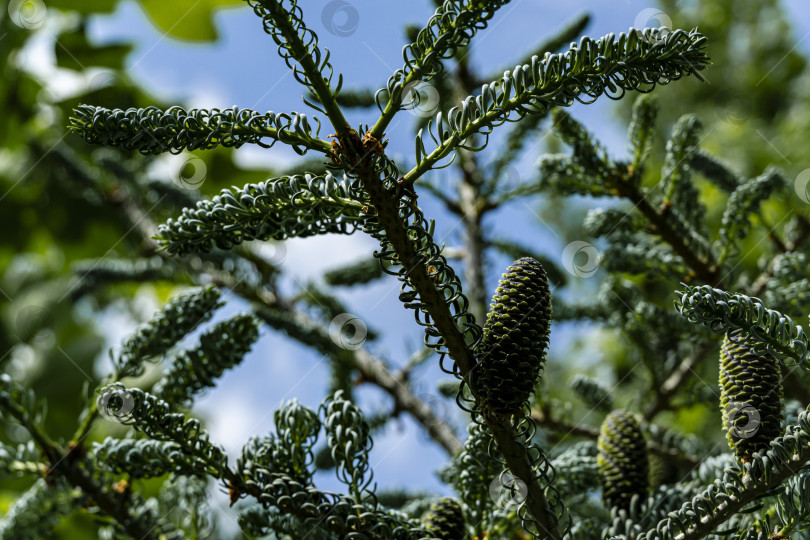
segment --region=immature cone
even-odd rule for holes
[[[628,509],[633,495],[646,496],[648,489],[648,460],[645,440],[639,425],[632,413],[624,409],[610,412],[602,424],[598,441],[597,465],[602,489],[602,498],[606,506]]]
[[[783,392],[779,362],[772,354],[765,352],[758,354],[754,353],[754,342],[749,336],[740,334],[732,335],[727,334],[723,342],[720,357],[719,383],[721,390],[720,404],[723,421],[723,427],[726,432],[730,447],[741,461],[746,461],[756,452],[769,449],[769,442],[781,435],[781,424],[783,417]]]
[[[483,411],[487,414],[507,417],[520,412],[528,400],[542,373],[548,341],[551,312],[551,298],[547,276],[541,264],[533,258],[525,257],[514,262],[503,275],[492,300],[478,351],[478,362],[471,374],[473,387],[478,394]]]
[[[467,538],[465,528],[465,523],[462,509],[460,504],[456,499],[449,497],[445,497],[438,500],[430,509],[423,519],[424,527],[432,536],[441,540],[463,540]]]

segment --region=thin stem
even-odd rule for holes
[[[672,227],[671,222],[672,216],[659,213],[635,185],[627,178],[617,177],[616,186],[620,195],[628,199],[647,219],[662,239],[670,245],[676,253],[680,255],[691,269],[697,278],[715,287],[723,288],[719,267],[711,260],[704,261],[689,245],[685,243],[680,233]]]
[[[564,437],[571,436],[576,436],[588,439],[595,440],[599,437],[599,429],[590,426],[578,424],[571,424],[553,417],[547,408],[532,409],[531,417],[534,422],[556,432],[564,434]],[[683,453],[674,448],[664,446],[652,440],[647,440],[647,448],[649,452],[680,466],[691,469],[700,464],[701,460],[698,456]]]
[[[694,371],[695,368],[704,360],[706,356],[713,348],[713,346],[705,346],[692,354],[686,357],[667,378],[662,384],[654,386],[655,396],[644,412],[644,416],[647,421],[652,420],[656,415],[665,410],[671,408],[671,401],[680,387]]]
[[[351,129],[335,99],[334,94],[329,83],[322,75],[306,46],[290,21],[289,14],[282,6],[280,2],[261,2],[268,10],[272,16],[274,22],[289,46],[292,54],[301,67],[310,85],[310,89],[314,92],[337,133],[340,142],[348,141]]]

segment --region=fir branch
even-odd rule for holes
[[[363,492],[367,489],[373,478],[369,463],[369,453],[373,445],[368,426],[361,410],[354,404],[342,397],[344,393],[340,390],[326,399],[319,410],[323,417],[323,425],[327,435],[327,441],[331,452],[331,456],[336,465],[336,473],[339,479],[350,488],[356,502],[360,503]]]
[[[323,278],[326,283],[333,286],[353,286],[368,283],[383,276],[384,273],[382,267],[377,259],[370,257],[351,264],[333,269],[324,273]]]
[[[224,372],[240,363],[258,337],[258,321],[251,315],[241,314],[219,323],[200,337],[200,343],[196,348],[178,353],[170,360],[167,370],[151,391],[154,395],[173,407],[188,405],[194,396],[205,388],[213,387]]]
[[[137,388],[126,388],[122,383],[115,383],[101,389],[98,398],[99,408],[105,416],[127,425],[131,425],[137,430],[156,440],[176,443],[186,453],[194,457],[199,466],[198,473],[211,475],[218,479],[229,478],[230,474],[227,464],[228,458],[222,448],[210,442],[208,434],[201,427],[199,420],[186,418],[183,414],[172,413],[169,404]]]
[[[620,174],[616,185],[620,195],[628,199],[636,208],[650,223],[654,228],[655,232],[680,255],[696,277],[712,285],[721,286],[722,282],[717,265],[712,256],[711,249],[703,236],[672,207],[664,214],[655,209],[646,196],[634,183],[632,179]]]
[[[587,195],[596,197],[607,196],[617,196],[618,192],[613,187],[606,178],[601,182],[595,182],[593,177],[579,162],[564,154],[543,154],[537,161],[537,166],[539,170],[539,181],[535,183],[521,186],[507,194],[502,200],[508,200],[542,191],[547,191],[559,195]]]
[[[757,342],[754,346],[754,352],[774,354],[786,366],[785,359],[789,358],[806,371],[810,371],[810,361],[808,357],[808,339],[802,327],[795,324],[791,318],[765,306],[760,299],[740,294],[730,294],[722,290],[707,286],[691,287],[685,284],[686,290],[677,292],[676,308],[691,322],[698,322],[709,328],[715,333],[723,334],[738,330],[748,333]]]
[[[653,400],[644,408],[644,418],[649,421],[662,411],[670,408],[672,399],[690,375],[694,374],[696,368],[706,357],[713,348],[713,346],[703,346],[685,358],[683,360],[660,385],[656,385]]]
[[[723,476],[676,511],[672,512],[652,529],[637,537],[637,540],[648,540],[668,538],[679,540],[690,540],[704,537],[752,502],[780,485],[810,461],[810,413],[803,411],[799,416],[797,425],[788,426],[783,436],[774,440],[767,451],[755,454],[748,462],[734,465],[726,469]]]
[[[128,259],[107,258],[95,259],[75,262],[71,267],[75,276],[75,283],[70,287],[68,298],[74,302],[83,296],[105,285],[124,282],[143,282],[166,281],[172,279],[174,270],[171,265],[166,265],[159,257]]]
[[[744,180],[737,172],[733,171],[730,165],[721,159],[711,154],[704,150],[696,149],[691,155],[691,165],[693,169],[699,172],[706,178],[723,190],[730,193],[734,191]]]
[[[365,229],[380,242],[383,249],[379,256],[381,260],[395,262],[402,266],[396,274],[404,286],[400,298],[407,307],[416,310],[417,321],[425,327],[425,344],[440,353],[440,367],[446,354],[455,362],[451,372],[466,381],[476,361],[471,346],[477,342],[482,330],[468,311],[468,301],[461,291],[460,282],[433,240],[432,234],[420,210],[405,198],[394,198],[389,195],[398,189],[394,182],[399,176],[395,165],[384,156],[366,156],[359,161],[356,156],[349,156],[352,173],[357,175],[368,194],[376,214],[367,218]],[[546,531],[553,538],[560,538],[556,524],[562,515],[559,507],[555,506],[556,516],[550,508],[548,499],[535,471],[536,462],[545,458],[534,446],[531,459],[524,438],[508,420],[487,417],[486,421],[513,474],[527,484],[528,498],[522,509],[521,520],[525,527]],[[379,182],[381,171],[385,181]],[[421,313],[426,317],[425,323],[420,318]],[[561,504],[558,498],[554,503]]]
[[[93,444],[93,457],[103,469],[115,473],[124,473],[136,478],[147,478],[158,477],[168,473],[173,473],[185,475],[200,475],[206,468],[206,463],[195,456],[186,452],[178,443],[148,439],[120,439],[107,437],[103,442]]]
[[[474,134],[481,133],[487,137],[492,130],[507,120],[513,112],[522,117],[528,114],[541,114],[556,106],[570,106],[576,100],[591,102],[607,91],[610,98],[621,98],[627,90],[650,91],[657,84],[665,84],[687,75],[699,76],[699,71],[706,67],[708,60],[704,51],[706,40],[700,33],[675,30],[662,37],[657,30],[646,29],[642,32],[606,36],[597,41],[585,37],[565,54],[548,55],[543,59],[534,56],[531,63],[504,74],[502,79],[483,86],[481,95],[468,97],[457,107],[436,116],[435,128],[427,129],[437,148],[428,153],[422,136],[418,134],[416,144],[416,166],[404,176],[403,184],[410,185],[456,148],[479,149],[470,147],[464,141]]]
[[[284,451],[280,455],[274,456],[276,460],[284,464],[284,470],[288,470],[291,477],[303,482],[311,481],[312,473],[309,468],[314,462],[313,446],[317,441],[319,432],[322,424],[316,412],[300,404],[297,400],[293,399],[286,402],[274,412],[274,421],[279,448]]]
[[[0,478],[20,476],[26,474],[44,474],[47,468],[45,464],[41,462],[41,456],[33,441],[29,441],[26,443],[20,443],[15,447],[0,443]]]
[[[54,530],[65,516],[71,513],[78,505],[77,496],[63,479],[56,479],[49,486],[44,479],[39,479],[24,493],[17,498],[0,521],[0,540],[37,540],[54,537]]]
[[[221,146],[238,148],[247,143],[256,144],[264,148],[270,148],[278,141],[291,146],[296,153],[303,156],[309,149],[328,154],[331,148],[329,143],[318,138],[319,124],[314,134],[306,116],[294,112],[290,114],[269,112],[263,114],[247,109],[184,109],[176,105],[164,111],[156,107],[120,109],[113,110],[89,105],[79,105],[70,121],[70,129],[80,134],[86,142],[137,150],[144,154],[179,153],[184,150],[211,149]]]
[[[159,497],[159,513],[174,523],[178,523],[188,537],[201,539],[213,537],[214,527],[211,517],[212,513],[208,503],[207,479],[194,476],[171,475],[161,486]]]
[[[315,348],[335,361],[350,362],[350,367],[359,371],[361,375],[361,380],[376,385],[388,394],[394,401],[394,409],[408,412],[445,451],[452,455],[458,452],[462,446],[451,429],[435,413],[427,404],[416,396],[408,384],[394,376],[388,369],[383,361],[372,355],[364,348],[348,351],[335,344],[325,330],[301,312],[281,309],[278,305],[273,309],[265,307],[257,310],[255,314],[271,327],[286,333],[292,338]],[[348,355],[348,361],[343,355]]]
[[[337,317],[350,313],[350,309],[337,298],[314,284],[310,283],[305,286],[301,291],[296,294],[294,301],[314,309],[323,319],[327,326]],[[365,330],[365,334],[362,338],[369,341],[377,339],[378,333],[374,330],[366,325]],[[380,269],[379,263],[375,260],[376,269]]]
[[[591,21],[591,16],[587,13],[580,13],[560,25],[559,29],[555,29],[555,33],[532,48],[530,52],[526,54],[518,61],[503,65],[501,69],[495,70],[491,75],[484,78],[477,85],[478,87],[503,75],[505,71],[513,71],[516,66],[520,66],[531,63],[534,56],[544,58],[546,54],[556,54],[562,49],[570,45],[570,43],[578,41],[582,33]]]
[[[371,130],[371,135],[377,139],[381,139],[390,121],[401,108],[402,90],[420,81],[430,81],[443,71],[443,60],[451,58],[461,49],[467,46],[471,39],[479,30],[487,27],[488,22],[499,8],[506,4],[510,0],[492,0],[485,2],[470,0],[449,0],[440,4],[426,25],[417,34],[414,42],[404,47],[403,54],[405,65],[390,77],[387,84],[388,100],[384,108],[380,105],[378,92],[378,106],[381,111],[381,116]]]
[[[389,515],[362,503],[358,504],[346,496],[319,490],[313,486],[305,486],[286,475],[273,472],[253,462],[247,462],[240,471],[240,478],[247,493],[256,498],[266,510],[276,508],[299,519],[307,532],[318,527],[339,535],[400,540],[418,540],[426,536],[426,531],[420,528],[415,520],[406,521],[394,516]],[[254,515],[249,518],[254,524],[261,525],[262,515]]]
[[[573,391],[589,408],[604,412],[610,412],[613,408],[613,399],[608,389],[600,382],[586,375],[580,374],[576,374],[569,383],[569,386]]]
[[[6,374],[0,374],[0,412],[16,420],[28,433],[40,448],[48,463],[49,477],[57,479],[62,476],[70,484],[82,490],[106,515],[115,520],[117,528],[133,537],[143,540],[155,540],[159,538],[176,539],[170,534],[173,528],[157,516],[144,512],[139,512],[136,506],[124,504],[124,497],[131,498],[135,496],[128,491],[123,495],[111,489],[107,478],[94,474],[94,467],[92,461],[81,457],[82,447],[75,443],[66,450],[61,448],[46,435],[38,426],[38,419],[41,413],[35,409],[33,392],[23,390]]]
[[[685,219],[696,227],[702,226],[705,215],[705,209],[699,199],[699,194],[691,179],[691,157],[698,145],[700,132],[702,125],[695,115],[683,115],[674,125],[666,146],[666,152],[661,174],[664,190],[663,200],[661,204],[662,213],[666,214],[673,205]]]
[[[451,478],[454,488],[468,509],[468,519],[478,537],[482,537],[482,533],[494,510],[494,504],[489,492],[489,487],[494,480],[503,470],[499,460],[501,454],[494,450],[494,455],[490,456],[490,448],[493,441],[492,435],[486,426],[473,422],[468,425],[468,433],[463,449],[453,459],[451,470]]]
[[[761,175],[738,185],[729,198],[722,219],[718,244],[722,249],[718,258],[718,264],[722,264],[733,251],[737,242],[745,237],[750,227],[750,216],[758,211],[761,203],[768,199],[774,191],[786,185],[786,181],[777,169],[770,167]]]
[[[630,149],[633,156],[631,176],[641,179],[641,167],[646,160],[651,147],[655,129],[655,122],[658,112],[658,105],[656,100],[651,94],[642,94],[634,102],[631,119],[628,128],[628,138],[630,142]]]
[[[158,311],[149,322],[142,326],[129,338],[123,344],[116,366],[115,380],[127,377],[136,377],[142,374],[144,370],[143,361],[163,355],[200,324],[210,319],[214,310],[223,305],[220,292],[216,288],[209,286],[176,296]]]
[[[339,181],[328,172],[325,177],[297,176],[274,179],[258,184],[249,184],[240,189],[224,190],[210,201],[200,201],[195,208],[185,208],[179,218],[170,220],[159,228],[159,242],[170,254],[185,254],[195,252],[208,252],[215,246],[226,250],[246,240],[281,240],[292,237],[304,237],[328,233],[351,234],[356,229],[364,203],[357,192],[345,181]]]
[[[771,269],[765,281],[763,299],[766,304],[780,311],[794,313],[805,313],[810,311],[810,273],[810,261],[805,253],[798,252],[788,252],[775,256],[770,264]]]
[[[262,18],[264,31],[270,36],[278,46],[278,52],[292,72],[297,81],[311,90],[317,97],[323,109],[304,99],[305,103],[325,113],[330,120],[341,142],[347,142],[350,128],[335,98],[342,86],[342,74],[339,74],[338,81],[333,90],[331,83],[334,69],[329,61],[329,52],[322,53],[318,45],[317,35],[304,24],[302,11],[296,0],[246,0],[258,16]]]

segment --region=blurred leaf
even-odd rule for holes
[[[91,45],[87,39],[86,30],[83,25],[75,31],[62,34],[58,37],[55,46],[56,61],[58,66],[72,70],[81,71],[90,66],[105,67],[116,69],[123,69],[125,56],[133,49],[132,44],[111,44],[101,48]]]
[[[159,29],[170,37],[191,41],[212,41],[217,39],[217,32],[213,22],[213,10],[226,6],[243,5],[241,0],[200,0],[195,3],[185,2],[167,2],[163,0],[140,0],[140,5]]]

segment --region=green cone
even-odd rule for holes
[[[520,412],[526,403],[539,380],[544,366],[551,316],[551,297],[547,276],[541,264],[533,258],[525,257],[514,262],[502,276],[497,290],[492,300],[478,351],[478,361],[471,374],[472,384],[478,396],[484,413],[507,417]]]
[[[648,487],[648,460],[645,440],[638,423],[631,412],[624,410],[610,412],[602,424],[598,441],[597,465],[602,489],[602,499],[607,507],[628,508],[633,495],[647,496]]]
[[[769,449],[769,442],[781,435],[781,423],[783,419],[783,392],[779,362],[771,353],[755,354],[753,350],[754,342],[746,335],[726,335],[721,349],[719,382],[721,390],[720,404],[724,428],[730,447],[741,461],[746,461],[756,452]]]
[[[463,513],[460,503],[456,499],[449,497],[445,497],[438,500],[431,508],[423,519],[426,529],[432,536],[441,540],[463,540],[467,538]]]

